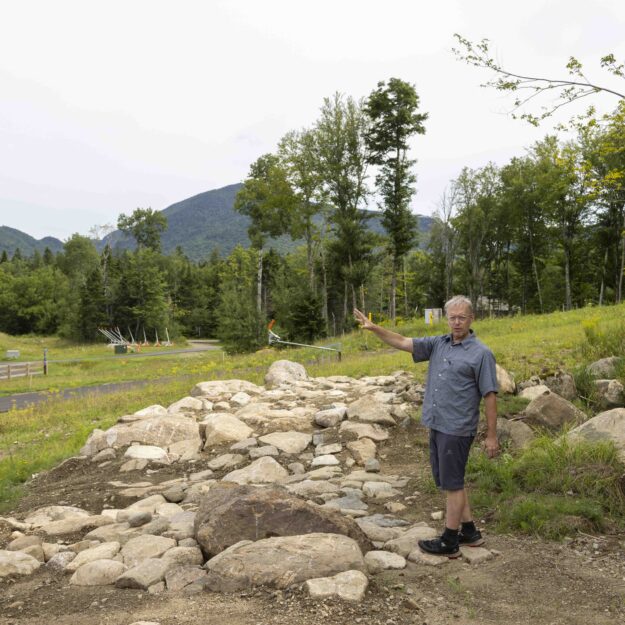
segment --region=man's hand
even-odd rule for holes
[[[356,308],[353,309],[354,318],[360,325],[364,329],[371,329],[375,324],[372,323],[366,315]]]
[[[492,435],[487,435],[484,441],[484,449],[489,458],[493,458],[497,456],[499,452],[499,445],[498,440],[496,434]]]

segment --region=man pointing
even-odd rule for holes
[[[363,329],[369,330],[390,346],[411,353],[414,362],[429,361],[429,365],[423,406],[422,423],[430,429],[430,461],[435,482],[446,494],[446,527],[440,538],[419,541],[419,547],[427,553],[454,558],[460,556],[459,545],[478,546],[484,542],[482,535],[474,524],[464,483],[465,470],[471,445],[477,432],[480,401],[484,399],[487,432],[484,445],[486,453],[492,458],[499,452],[496,431],[497,409],[496,401],[497,385],[495,359],[491,351],[476,338],[471,326],[474,317],[471,301],[463,296],[455,296],[444,305],[450,333],[445,335],[420,338],[408,338],[372,323],[361,311],[354,309],[354,316]]]

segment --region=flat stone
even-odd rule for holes
[[[402,569],[406,567],[406,559],[402,556],[398,554],[385,551],[378,551],[374,550],[367,553],[364,557],[368,572],[371,574],[375,574],[384,570],[395,569]]]
[[[125,566],[133,567],[140,563],[144,560],[158,558],[163,555],[166,551],[176,546],[176,541],[170,538],[166,538],[161,536],[147,535],[142,535],[129,539],[121,550],[121,553]]]
[[[147,558],[135,566],[127,570],[116,579],[115,586],[119,588],[135,588],[143,590],[147,590],[150,586],[163,580],[167,571],[171,564],[165,560],[154,558]]]
[[[258,443],[256,438],[250,437],[238,442],[231,445],[230,450],[233,451],[244,451],[253,447],[256,447]]]
[[[30,575],[43,564],[37,559],[21,551],[16,551],[0,550],[0,578],[15,575]]]
[[[350,570],[338,574],[332,577],[310,579],[305,582],[304,587],[312,598],[322,599],[332,597],[337,597],[343,600],[353,602],[360,602],[364,597],[368,584],[368,579],[366,575],[358,570]]]
[[[265,445],[249,449],[249,457],[253,460],[262,457],[266,456],[275,457],[279,456],[279,452],[277,448],[273,445]]]
[[[389,433],[382,427],[376,424],[360,423],[346,421],[341,424],[338,431],[342,434],[350,434],[359,438],[368,438],[374,441],[386,441],[389,437]]]
[[[400,537],[387,541],[384,545],[384,549],[401,555],[407,557],[412,552],[418,549],[418,541],[422,539],[429,539],[436,538],[439,534],[436,530],[428,526],[417,526],[409,529],[402,533]]]
[[[344,449],[341,443],[330,443],[328,444],[322,444],[318,445],[315,449],[315,456],[320,456],[339,453]]]
[[[207,571],[197,566],[182,566],[169,570],[165,575],[165,582],[169,591],[180,591],[192,584],[202,582],[207,576]]]
[[[121,547],[119,542],[108,542],[92,548],[81,551],[67,564],[66,569],[69,572],[74,572],[87,563],[99,560],[112,560],[120,550]]]
[[[270,457],[261,457],[243,469],[239,469],[231,472],[223,477],[223,481],[228,481],[240,484],[260,483],[277,483],[288,477],[288,471],[281,466],[277,461]]]
[[[394,426],[396,423],[390,412],[390,407],[386,404],[381,403],[371,396],[365,396],[348,405],[347,410],[347,415],[349,420],[356,420],[365,423]]]
[[[355,441],[348,442],[346,446],[348,450],[352,455],[357,464],[364,465],[368,460],[376,458],[377,448],[374,442],[368,438],[361,438]]]
[[[311,467],[330,466],[335,466],[340,464],[338,459],[332,454],[323,455],[317,456],[313,459],[311,463]]]
[[[368,497],[375,500],[381,500],[390,498],[399,495],[399,491],[391,487],[390,483],[384,482],[368,481],[363,483],[363,492]]]
[[[200,549],[196,546],[191,547],[177,546],[169,550],[162,556],[162,560],[170,562],[171,564],[179,567],[184,566],[189,566],[202,565],[204,562],[204,558]]]
[[[493,558],[494,556],[492,552],[482,547],[461,547],[461,552],[464,559],[470,564],[480,564]]]
[[[210,470],[216,471],[226,469],[230,469],[242,463],[245,459],[243,455],[239,454],[235,454],[228,453],[219,456],[208,462],[208,466]]]
[[[118,577],[124,572],[125,568],[123,563],[115,560],[107,559],[103,559],[87,563],[82,566],[74,573],[70,579],[70,584],[78,586],[101,586],[113,584]]]
[[[445,564],[449,562],[449,558],[444,556],[438,556],[422,552],[418,547],[412,551],[408,555],[407,559],[412,562],[429,566],[439,566]]]
[[[368,458],[364,464],[364,468],[366,472],[379,473],[381,468],[379,461],[375,458]]]
[[[314,420],[316,424],[322,427],[327,428],[336,426],[347,417],[347,411],[346,406],[342,408],[333,408],[320,411],[314,415]]]
[[[340,488],[336,485],[326,480],[305,480],[295,484],[290,484],[285,487],[291,493],[307,498],[325,493],[338,493]]]
[[[141,471],[146,468],[149,463],[149,461],[145,459],[131,459],[126,462],[120,466],[120,472]]]
[[[217,413],[208,415],[199,425],[201,438],[205,441],[204,448],[205,449],[224,444],[237,442],[249,438],[253,431],[249,426],[234,416],[227,413]]]
[[[301,432],[289,431],[291,432],[276,432],[262,436],[258,439],[262,442],[269,445],[273,445],[279,450],[289,454],[297,454],[303,452],[312,441],[312,435]]]

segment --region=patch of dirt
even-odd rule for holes
[[[69,576],[60,576],[41,570],[29,577],[0,582],[0,625],[48,623],[52,625],[128,625],[139,620],[155,621],[164,625],[223,623],[230,625],[345,625],[503,625],[611,625],[625,621],[625,535],[594,536],[579,533],[573,541],[561,544],[530,538],[494,534],[487,520],[477,520],[487,536],[487,547],[500,553],[492,560],[474,567],[461,560],[449,561],[435,568],[410,563],[403,571],[389,571],[373,576],[365,599],[360,605],[336,601],[311,601],[299,587],[285,592],[262,589],[233,594],[200,593],[192,594],[165,592],[159,595],[110,587],[78,588],[69,586]],[[165,481],[181,475],[181,471],[191,472],[205,469],[205,462],[165,467],[153,473],[119,473],[121,457],[101,467],[85,460],[71,459],[32,480],[13,515],[19,517],[40,506],[57,504],[78,506],[97,513],[104,507],[125,507],[136,499],[124,497],[108,482]],[[392,439],[379,447],[382,472],[412,478],[403,491],[408,509],[399,515],[409,520],[431,522],[430,513],[443,507],[443,496],[423,488],[429,478],[427,439],[422,428],[413,424],[406,428],[398,427]],[[0,528],[0,545],[8,541],[6,528]],[[372,507],[372,512],[385,512],[383,506]]]

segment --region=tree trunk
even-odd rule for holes
[[[257,281],[257,311],[260,317],[262,311],[262,290],[263,268],[263,251],[261,247],[258,251],[258,258]]]
[[[608,249],[606,248],[602,267],[601,280],[600,286],[599,301],[599,306],[603,305],[604,294],[605,290],[605,277],[606,269],[608,258]]]
[[[409,302],[408,296],[407,273],[407,268],[406,270],[407,260],[404,256],[403,263],[403,275],[404,297],[404,315],[407,319],[409,315]]]
[[[532,263],[532,267],[536,284],[540,310],[541,314],[543,313],[543,304],[539,278],[537,268],[535,256],[533,246],[533,240],[531,228],[528,228],[530,247],[530,251]]]
[[[325,252],[322,246],[321,252],[321,256],[322,278],[323,282],[322,301],[322,316],[325,322],[327,335],[329,332],[329,320],[328,299],[328,295],[327,274],[325,262]]]
[[[396,323],[396,295],[397,279],[396,260],[394,257],[392,260],[391,289],[390,296],[390,315],[393,325],[397,324]]]
[[[622,299],[623,289],[623,282],[625,271],[625,224],[624,224],[622,237],[621,238],[621,250],[620,269],[618,286],[617,299],[617,303],[621,303]]]
[[[564,258],[565,280],[565,310],[571,310],[572,308],[571,288],[570,281],[570,251],[567,245],[565,243],[564,250]]]

